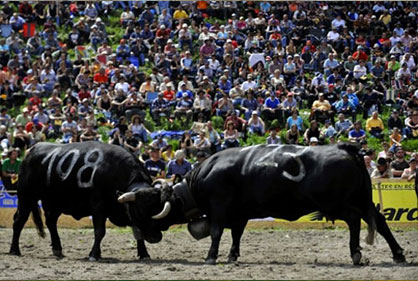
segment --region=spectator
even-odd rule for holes
[[[2,166],[2,181],[4,186],[6,190],[17,190],[18,174],[21,163],[21,161],[18,157],[18,153],[17,149],[12,149],[8,151],[8,158],[3,161]]]
[[[348,136],[349,141],[355,142],[359,142],[364,139],[366,138],[366,134],[364,130],[361,129],[361,122],[357,121],[356,121],[353,126],[355,126],[349,131]]]
[[[163,162],[160,158],[160,150],[157,148],[151,147],[150,156],[150,158],[145,161],[144,165],[150,175],[153,179],[164,178],[166,178],[165,165],[164,160]]]
[[[401,176],[403,172],[406,168],[409,168],[409,164],[407,162],[404,157],[406,155],[405,154],[402,147],[397,147],[395,151],[395,160],[392,161],[390,166],[393,177],[397,177],[397,178],[401,177]]]
[[[258,117],[258,113],[257,111],[253,111],[252,114],[252,116],[249,120],[247,125],[248,131],[251,134],[257,134],[261,136],[264,135],[265,131],[265,125],[262,119]]]
[[[368,118],[366,122],[366,130],[373,136],[379,138],[383,138],[382,133],[384,129],[383,121],[379,118],[377,110],[372,113],[372,117]]]
[[[411,181],[416,178],[417,170],[416,159],[412,157],[411,157],[408,162],[409,164],[409,168],[404,169],[404,170],[401,176],[402,179],[406,179],[409,181]]]
[[[277,136],[277,131],[276,129],[272,129],[270,133],[269,137],[267,137],[266,142],[268,145],[273,144],[282,144],[280,137]]]
[[[234,124],[231,120],[227,124],[227,126],[224,132],[224,141],[222,145],[222,148],[225,149],[233,147],[238,147],[239,145],[239,139],[238,141],[239,135],[237,129],[235,129]]]
[[[391,169],[388,168],[388,165],[386,159],[382,158],[380,158],[377,160],[377,164],[376,169],[374,169],[371,175],[371,178],[392,178],[393,176]]]
[[[173,179],[177,175],[182,177],[188,172],[192,169],[190,162],[185,159],[185,154],[183,150],[177,150],[175,153],[174,158],[176,159],[171,160],[168,165],[167,168],[167,178],[169,178]]]

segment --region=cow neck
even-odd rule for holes
[[[187,220],[190,220],[198,218],[202,216],[202,212],[201,211],[197,206],[196,202],[192,194],[191,189],[189,185],[185,179],[180,183],[176,184],[173,189],[174,189],[174,193],[175,197],[179,199],[182,203],[182,210],[184,215]]]

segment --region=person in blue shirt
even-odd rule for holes
[[[297,127],[299,132],[301,132],[304,130],[303,125],[303,120],[300,115],[299,117],[298,110],[294,109],[292,112],[291,116],[288,117],[286,123],[286,129],[290,129],[294,123]]]
[[[192,91],[191,93],[191,91],[187,89],[187,85],[183,82],[179,82],[181,83],[181,87],[179,91],[176,94],[176,98],[177,100],[181,100],[184,96],[184,94],[188,94],[187,95],[192,102],[194,98]]]
[[[176,159],[171,160],[168,165],[167,174],[167,178],[172,178],[176,176],[177,175],[183,176],[192,169],[190,162],[185,159],[185,154],[183,150],[177,150],[175,153],[174,158]]]
[[[126,40],[125,39],[121,39],[120,42],[120,46],[119,44],[116,50],[116,55],[125,59],[125,58],[129,57],[130,53],[130,47],[126,44]]]
[[[278,119],[281,124],[283,121],[283,117],[281,108],[280,101],[276,96],[274,93],[270,93],[268,98],[265,100],[264,107],[262,111],[263,119],[266,120],[271,120]]]
[[[146,160],[144,164],[145,167],[150,175],[153,179],[158,178],[165,178],[166,173],[165,172],[165,163],[160,158],[160,150],[156,147],[152,147],[151,150],[150,155],[150,159]]]
[[[243,99],[241,105],[241,109],[244,110],[244,116],[245,120],[249,120],[249,119],[251,116],[252,112],[258,109],[258,103],[254,96],[252,89],[247,92],[247,98]]]
[[[229,94],[230,89],[231,91],[232,85],[230,81],[229,81],[225,75],[222,75],[218,83],[218,87],[226,93]]]
[[[345,115],[346,116],[351,116],[354,122],[356,118],[355,113],[356,115],[356,107],[349,99],[347,94],[344,94],[341,100],[337,102],[336,101],[335,107],[336,111],[338,114],[341,113]]]
[[[339,62],[338,61],[334,59],[334,57],[333,53],[331,53],[328,55],[328,59],[326,59],[323,65],[325,72],[325,73],[327,76],[331,75],[332,71],[339,66]]]
[[[366,138],[366,134],[364,130],[361,129],[361,123],[360,121],[356,121],[354,124],[354,128],[348,133],[349,141],[355,142],[359,142],[364,139]]]

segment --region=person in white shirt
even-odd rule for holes
[[[340,29],[338,28],[342,27],[341,28],[345,26],[346,26],[345,20],[342,19],[340,14],[339,16],[338,14],[337,18],[335,18],[332,22],[332,28]]]
[[[339,39],[340,35],[335,27],[333,27],[331,31],[328,32],[327,36],[327,40],[332,42],[336,42]]]
[[[252,80],[252,75],[250,74],[248,75],[247,76],[247,81],[243,82],[241,86],[241,89],[245,92],[249,89],[255,89],[257,85],[255,81]]]
[[[366,68],[364,60],[360,60],[360,64],[358,64],[354,67],[353,74],[354,78],[358,79],[363,76],[367,74],[367,68]]]

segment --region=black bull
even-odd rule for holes
[[[154,241],[162,238],[161,231],[174,224],[189,223],[189,229],[193,236],[200,238],[210,234],[212,242],[206,262],[213,265],[216,261],[220,241],[224,228],[231,228],[232,244],[229,255],[229,261],[236,261],[240,253],[240,238],[249,219],[271,217],[293,221],[304,215],[318,211],[332,220],[338,219],[343,220],[348,224],[350,233],[350,250],[354,265],[361,262],[360,231],[361,219],[367,222],[369,233],[365,241],[372,245],[376,229],[385,238],[391,249],[394,261],[399,262],[405,261],[402,249],[396,241],[387,225],[384,216],[379,213],[373,204],[372,197],[371,181],[362,158],[358,153],[359,148],[351,144],[340,144],[336,146],[304,147],[289,145],[280,146],[274,145],[261,145],[250,147],[229,149],[216,154],[206,160],[186,177],[186,181],[171,188],[165,184],[162,189],[145,189],[124,194],[119,197],[119,202],[129,205],[133,224],[138,226],[146,237],[154,237]]]
[[[140,161],[131,154],[120,147],[94,142],[61,145],[48,143],[41,143],[32,148],[23,161],[19,172],[18,193],[18,207],[14,216],[13,237],[10,253],[20,255],[19,237],[31,211],[39,234],[44,237],[43,223],[37,201],[41,200],[45,215],[46,223],[50,233],[53,255],[62,257],[62,248],[57,229],[57,220],[61,214],[71,215],[78,220],[87,216],[92,216],[94,228],[95,240],[89,256],[91,261],[99,259],[101,254],[100,245],[101,241],[105,235],[105,225],[107,217],[114,224],[118,226],[129,226],[131,222],[124,206],[117,202],[117,191],[126,192],[145,187],[151,187],[151,180]],[[138,256],[142,258],[149,257],[143,240],[138,237],[137,242]],[[134,229],[134,233],[140,233]]]

